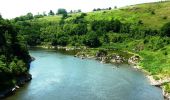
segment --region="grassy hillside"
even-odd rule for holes
[[[108,10],[100,11],[91,12],[87,13],[88,15],[84,18],[88,21],[99,20],[112,20],[110,19],[114,18],[118,19],[124,22],[137,23],[140,19],[143,23],[143,26],[146,27],[154,28],[155,29],[159,28],[164,24],[169,21],[170,21],[170,2],[166,1],[168,2],[160,2],[152,3],[140,4],[131,6],[123,7],[119,9]],[[39,21],[43,21],[45,20],[51,22],[56,22],[60,21],[61,17],[62,16],[46,16],[48,17],[40,18]],[[79,15],[80,15],[80,13],[78,14],[69,14],[72,16],[66,19],[69,20],[70,20],[74,18]]]

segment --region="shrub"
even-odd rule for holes
[[[85,39],[84,43],[86,46],[93,47],[97,47],[101,45],[99,38],[95,32],[92,31],[88,33]]]
[[[165,24],[164,24],[161,29],[162,33],[163,36],[167,36],[170,37],[170,22],[169,22]]]

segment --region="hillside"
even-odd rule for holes
[[[161,27],[164,24],[169,21],[170,21],[170,2],[168,1],[166,2],[162,2],[150,3],[134,5],[120,8],[121,9],[106,10],[91,12],[87,13],[87,16],[84,18],[88,21],[99,20],[112,20],[110,19],[114,18],[118,19],[124,22],[137,23],[140,19],[143,23],[143,26],[146,27],[152,28],[156,29]],[[57,16],[59,15],[55,16],[49,16],[38,19],[40,21],[57,22],[59,22],[61,18],[61,16]],[[69,20],[76,18],[75,17],[81,14],[79,13],[75,13],[77,14],[69,14],[72,16],[66,19]]]

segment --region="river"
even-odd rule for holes
[[[33,78],[32,81],[22,87],[13,95],[4,100],[163,100],[163,96],[160,89],[149,85],[149,83],[142,73],[133,69],[128,65],[119,65],[119,67],[115,66],[111,64],[102,64],[98,61],[89,59],[84,59],[76,58],[70,55],[55,51],[39,50],[30,50],[31,56],[35,57],[36,60],[31,63],[30,73],[31,73]]]

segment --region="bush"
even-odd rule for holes
[[[91,28],[93,31],[108,32],[110,31],[115,32],[120,32],[121,27],[122,23],[118,20],[116,20],[112,19],[111,21],[103,20],[98,21],[94,21],[90,23],[91,27]]]
[[[166,92],[170,93],[170,83],[164,83],[165,92]]]
[[[92,31],[93,32],[90,32],[87,34],[85,39],[84,42],[85,45],[91,47],[97,47],[101,46],[100,40],[99,39],[96,33]]]
[[[170,22],[169,22],[165,24],[164,24],[161,29],[162,33],[163,36],[167,36],[170,37]]]
[[[14,75],[19,75],[25,73],[27,69],[25,64],[22,60],[18,60],[16,61],[12,61],[9,65],[9,67]]]

